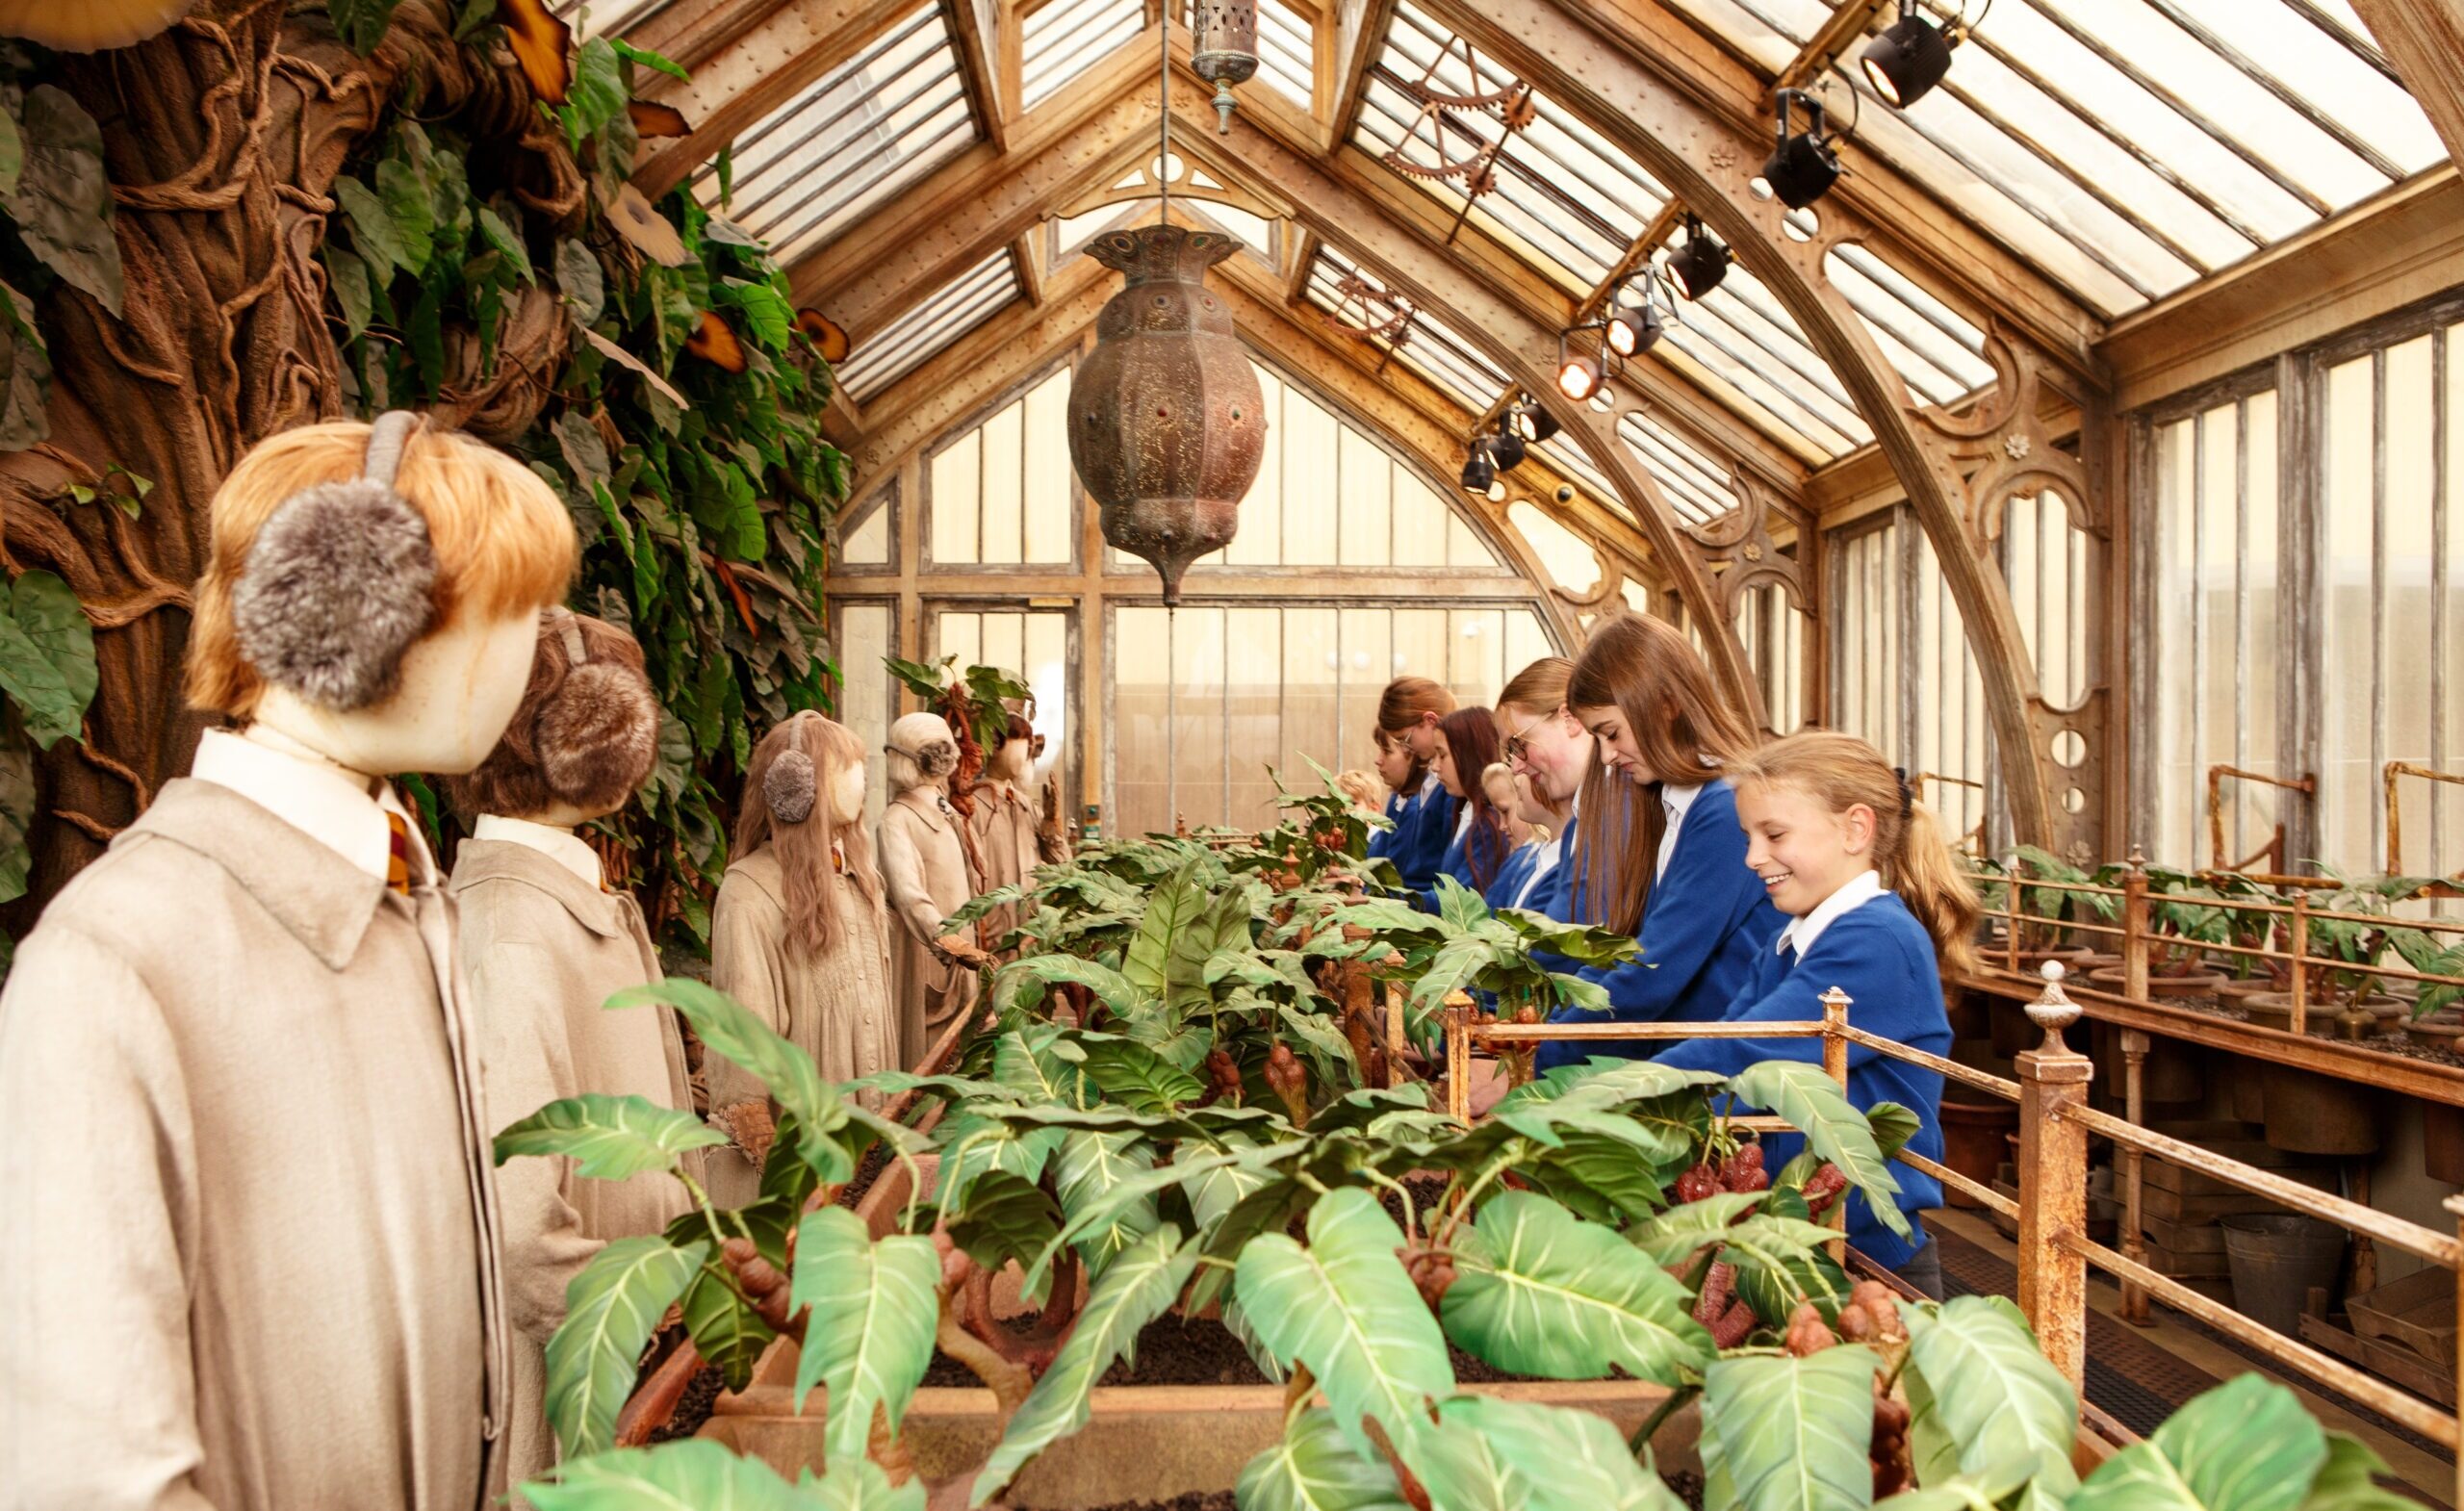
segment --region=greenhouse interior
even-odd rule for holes
[[[2464,1503],[2464,5],[2457,0],[1527,0],[1509,16],[1452,0],[0,0],[0,1508],[449,1511],[2387,1511]]]

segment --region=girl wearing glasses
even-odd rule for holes
[[[1531,663],[1508,681],[1492,715],[1500,740],[1501,758],[1527,788],[1555,837],[1546,858],[1534,861],[1534,879],[1514,905],[1566,922],[1562,886],[1572,847],[1578,796],[1591,773],[1593,739],[1564,707],[1572,661],[1553,655]]]
[[[1784,921],[1745,863],[1746,843],[1727,772],[1751,755],[1756,742],[1744,718],[1718,689],[1703,660],[1676,628],[1656,619],[1626,614],[1597,627],[1567,680],[1566,706],[1595,740],[1598,757],[1564,885],[1568,917],[1635,935],[1643,949],[1638,960],[1588,975],[1607,990],[1612,1005],[1604,1015],[1561,1009],[1558,1021],[1716,1021],[1743,989]],[[1592,1045],[1543,1045],[1538,1068],[1588,1059]],[[1651,1053],[1638,1042],[1609,1048],[1632,1057]],[[1616,807],[1592,800],[1613,789],[1627,802]]]

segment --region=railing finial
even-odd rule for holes
[[[2126,862],[2127,869],[2143,874],[2147,866],[2147,859],[2142,845],[2135,842],[2131,846]]]
[[[2069,1053],[2062,1038],[2062,1032],[2078,1020],[2082,1013],[2081,1008],[2067,996],[2062,985],[2067,970],[2060,960],[2046,960],[2040,970],[2046,985],[2038,997],[2026,1005],[2025,1012],[2030,1020],[2045,1032],[2047,1039],[2040,1049],[2049,1053]]]

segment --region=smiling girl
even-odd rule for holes
[[[1853,1026],[1942,1057],[1952,1042],[1943,999],[1943,974],[1971,966],[1978,902],[1929,810],[1915,802],[1901,776],[1862,740],[1832,731],[1807,731],[1777,741],[1731,768],[1752,877],[1789,921],[1757,961],[1751,982],[1726,1013],[1728,1020],[1806,1021],[1821,1017],[1820,993],[1835,986],[1850,995]],[[1920,1126],[1906,1147],[1931,1160],[1940,1160],[1939,1075],[1851,1044],[1847,1090],[1860,1110],[1889,1100],[1914,1111]],[[1940,1294],[1939,1261],[1922,1228],[1912,1220],[1910,1240],[1892,1233],[1854,1195],[1848,1213],[1849,1242],[1929,1295]],[[1731,1038],[1683,1040],[1659,1055],[1660,1063],[1729,1074],[1769,1059],[1820,1060],[1820,1040]],[[1939,1184],[1912,1168],[1897,1167],[1898,1206],[1907,1215],[1940,1205]],[[1775,1171],[1799,1151],[1799,1140],[1765,1138],[1765,1160]]]
[[[1571,671],[1564,695],[1569,714],[1597,742],[1597,778],[1583,789],[1574,849],[1563,863],[1564,917],[1636,935],[1642,952],[1634,962],[1586,975],[1607,990],[1611,1005],[1605,1014],[1560,1009],[1552,1021],[1706,1021],[1719,1018],[1745,984],[1783,920],[1744,864],[1744,844],[1726,773],[1752,751],[1753,732],[1681,633],[1661,620],[1628,614],[1601,624]],[[1646,1044],[1552,1044],[1540,1049],[1539,1068],[1578,1062],[1596,1051],[1647,1055]]]

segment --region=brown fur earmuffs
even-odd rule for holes
[[[567,806],[588,812],[607,812],[622,807],[647,780],[655,761],[660,709],[646,674],[642,652],[630,633],[603,621],[557,607],[544,614],[529,684],[505,734],[486,761],[467,777],[447,779],[448,793],[456,808],[467,816],[487,813],[522,817]]]

